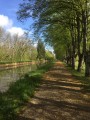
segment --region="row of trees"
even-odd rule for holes
[[[88,0],[33,0],[26,0],[28,1],[24,1],[24,3],[20,4],[20,8],[18,12],[17,12],[19,21],[20,20],[23,20],[29,17],[33,17],[35,21],[34,24],[35,33],[37,33],[44,36],[46,42],[53,46],[55,53],[57,58],[60,58],[65,57],[67,64],[70,64],[71,65],[74,70],[75,68],[75,61],[77,57],[78,59],[78,65],[77,70],[80,71],[81,71],[82,61],[84,61],[85,65],[85,74],[86,76],[90,76],[90,48],[89,50],[90,44],[90,37],[89,39],[90,26],[89,21],[90,23],[90,1]]]
[[[11,62],[9,63],[18,62],[23,62],[33,60],[35,60],[40,59],[38,60],[49,59],[47,60],[55,58],[54,57],[54,56],[50,51],[46,50],[45,51],[45,46],[41,40],[38,40],[37,47],[38,48],[34,47],[33,41],[29,38],[27,33],[22,36],[19,36],[16,34],[12,36],[11,34],[7,32],[1,27],[0,28],[0,63],[4,63]]]
[[[0,28],[0,62],[16,62],[29,61],[33,59],[33,60],[36,59],[37,54],[37,50],[36,49],[33,45],[31,40],[25,35],[21,36],[15,35],[12,36],[2,28]]]
[[[39,39],[37,45],[37,59],[40,60],[54,60],[55,59],[54,55],[51,51],[47,50],[45,50],[45,46],[43,42],[41,42],[43,41]]]

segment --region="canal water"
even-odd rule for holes
[[[0,92],[6,92],[8,90],[11,83],[16,81],[20,79],[23,75],[31,71],[36,70],[37,66],[36,68],[36,64],[32,64],[28,65],[25,65],[21,67],[13,68],[5,70],[0,70]]]

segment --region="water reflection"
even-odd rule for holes
[[[6,70],[0,70],[0,92],[4,92],[8,90],[10,83],[17,81],[19,78],[20,80],[20,77],[24,75],[24,74],[30,72],[28,71],[32,71],[36,69],[36,65],[35,64],[31,64],[31,65],[19,67],[18,68],[14,68]]]

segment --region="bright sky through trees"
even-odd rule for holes
[[[8,0],[10,1],[4,0],[0,0],[0,26],[2,26],[3,27],[11,33],[13,34],[16,33],[16,30],[20,36],[21,35],[25,32],[23,31],[28,28],[33,22],[32,18],[29,19],[29,21],[27,21],[23,23],[22,23],[17,20],[17,16],[16,13],[19,7],[19,4],[23,1],[21,0]]]
[[[16,12],[17,12],[19,8],[19,4],[22,3],[23,0],[9,0],[7,3],[7,0],[0,0],[0,26],[3,27],[13,35],[13,34],[17,34],[17,32],[19,36],[23,35],[23,34],[25,31],[26,30],[30,28],[31,28],[32,22],[33,24],[33,20],[34,19],[30,18],[24,22],[23,23],[17,20],[17,16]],[[47,46],[46,48],[52,51],[54,50],[50,47],[48,46]],[[30,36],[32,36],[31,33],[32,35],[32,30],[30,30]]]

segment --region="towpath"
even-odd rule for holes
[[[74,78],[72,76],[64,66],[61,62],[57,62],[51,70],[44,74],[43,79],[43,81],[41,85],[37,91],[36,91],[35,95],[30,102],[27,103],[24,110],[22,112],[19,118],[19,120],[90,120],[90,93],[83,91],[83,87],[84,87],[82,83]]]

